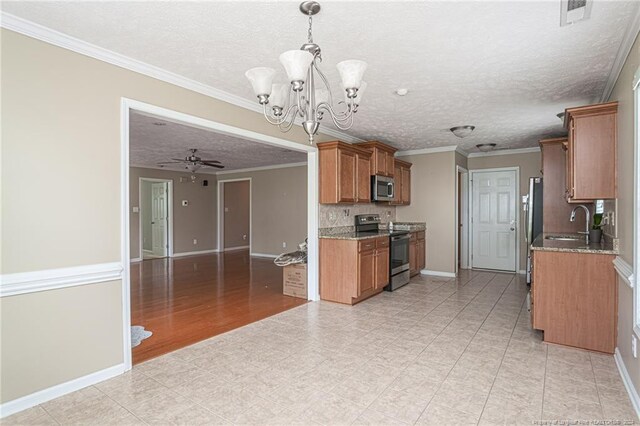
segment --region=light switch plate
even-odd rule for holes
[[[139,213],[139,207],[135,206],[132,209],[133,213]]]

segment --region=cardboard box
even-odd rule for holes
[[[307,299],[307,264],[293,264],[283,267],[283,294],[286,295]]]

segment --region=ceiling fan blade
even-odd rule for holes
[[[216,164],[208,162],[201,161],[201,164],[205,166],[213,167],[218,168],[224,168],[224,166],[219,164]]]
[[[201,159],[203,160],[199,160],[202,161],[204,163],[216,163],[220,164],[221,162],[217,160],[207,160]]]
[[[187,160],[183,159],[172,158],[172,160],[176,161],[177,162],[187,162]]]
[[[161,162],[157,163],[158,165],[167,164],[179,164],[183,162],[180,161],[172,161],[168,162]]]

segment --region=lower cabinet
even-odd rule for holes
[[[420,273],[420,271],[426,267],[426,260],[425,231],[418,231],[414,232],[411,232],[410,237],[409,255],[410,265],[410,276],[414,276]]]
[[[616,256],[607,254],[543,251],[534,251],[531,291],[531,305],[532,327],[544,331],[544,341],[606,353],[614,353],[616,345],[618,291],[615,272],[612,262]]]
[[[324,238],[320,238],[320,295],[321,299],[340,303],[355,304],[382,291],[389,282],[389,237],[380,237],[361,240],[355,240]]]

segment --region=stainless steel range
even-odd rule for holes
[[[366,235],[389,235],[390,241],[390,258],[389,283],[384,289],[388,291],[392,291],[409,283],[410,278],[409,251],[409,242],[410,236],[408,231],[380,231],[380,219],[378,214],[368,214],[366,215],[355,215],[355,230],[357,234]]]

